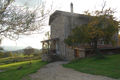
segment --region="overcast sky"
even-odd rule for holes
[[[88,10],[93,11],[97,9],[101,9],[102,6],[104,1],[105,1],[105,0],[43,0],[46,2],[46,6],[49,7],[50,7],[51,4],[53,4],[53,11],[58,10],[60,10],[70,12],[70,3],[72,2],[74,6],[74,12],[76,13],[80,13],[81,15],[84,11]],[[22,46],[26,47],[28,46],[32,46],[32,47],[40,49],[41,47],[40,41],[43,40],[44,36],[45,38],[44,33],[41,34],[39,34],[28,36],[23,37],[16,41],[12,41],[8,39],[4,39],[2,42],[2,46],[16,46],[14,47]],[[106,8],[112,7],[110,8],[117,9],[115,10],[117,11],[115,15],[119,21],[120,19],[120,0],[106,0],[106,5]],[[33,8],[37,5],[40,5],[41,0],[16,0],[16,3],[15,4],[22,6],[29,6],[27,7]],[[45,29],[44,29],[46,32],[50,30],[49,27],[45,27]],[[6,43],[7,41],[7,45]]]

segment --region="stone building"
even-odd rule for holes
[[[42,40],[43,45],[43,49],[45,44],[46,44],[50,45],[48,46],[49,50],[53,50],[53,52],[60,56],[62,59],[67,60],[71,60],[78,57],[79,58],[84,58],[85,56],[85,52],[84,48],[74,49],[73,49],[69,47],[64,43],[64,39],[66,39],[70,33],[72,29],[83,24],[87,24],[89,20],[89,17],[87,16],[86,15],[73,13],[73,6],[71,3],[71,12],[58,11],[58,10],[53,13],[50,17],[49,24],[51,28],[51,39],[43,41]]]
[[[51,28],[51,39],[49,40],[42,41],[44,45],[45,43],[50,44],[49,48],[53,50],[54,48],[57,55],[58,55],[63,59],[67,60],[71,60],[75,58],[76,57],[78,57],[78,51],[76,51],[70,48],[64,43],[64,39],[66,39],[70,33],[73,28],[77,26],[79,26],[83,24],[86,24],[87,23],[89,19],[88,16],[86,16],[82,14],[78,14],[70,12],[59,11],[55,11],[50,17],[49,24]],[[79,54],[79,57],[83,57],[85,56],[84,51],[84,49],[80,49],[81,54]]]

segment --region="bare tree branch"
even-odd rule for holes
[[[46,12],[44,3],[41,3],[39,7],[38,5],[34,10],[31,10],[27,7],[21,6],[17,6],[10,4],[14,2],[14,0],[0,0],[0,36],[9,37],[7,38],[14,39],[18,39],[19,37],[19,35],[28,34],[26,35],[30,34],[36,30],[42,29],[41,28],[41,26],[44,26],[44,23],[49,14],[51,10],[47,10]]]

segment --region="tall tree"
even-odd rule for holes
[[[89,22],[86,24],[84,24],[73,29],[71,35],[67,37],[69,38],[65,39],[65,43],[69,44],[68,45],[73,47],[84,46],[87,44],[87,45],[89,44],[94,51],[95,53],[99,53],[98,51],[98,47],[97,47],[99,40],[101,40],[105,43],[104,44],[112,43],[115,42],[113,38],[113,37],[118,31],[118,26],[119,22],[115,20],[114,15],[114,11],[109,8],[110,9],[101,10],[97,10],[91,13],[94,13],[92,14],[87,11],[86,10],[85,15],[89,17]]]
[[[50,10],[46,11],[45,12],[45,8],[44,3],[41,3],[39,7],[38,7],[33,10],[32,8],[32,10],[27,7],[21,6],[17,6],[14,4],[14,0],[0,0],[0,37],[5,36],[3,37],[7,37],[11,39],[15,39],[19,38],[19,35],[24,34],[30,34],[31,31],[34,31],[39,29],[43,24],[42,24],[48,14],[49,14]]]

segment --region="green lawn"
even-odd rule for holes
[[[119,77],[120,79],[120,55],[109,55],[109,57],[108,55],[106,59],[98,60],[94,59],[96,58],[88,58],[76,60],[70,62],[70,63],[62,65],[65,67],[74,69],[81,72],[93,74],[98,75],[102,75],[118,79]]]
[[[43,62],[39,60],[33,60],[31,65],[30,66],[29,61],[20,62],[3,65],[0,65],[0,70],[5,70],[5,72],[0,72],[0,80],[21,80],[21,79],[29,74],[36,72],[37,70],[46,64],[47,64],[47,62]],[[20,66],[24,67],[23,68],[19,70],[17,68]]]
[[[17,57],[10,57],[4,58],[0,58],[0,65],[10,64],[13,63],[20,62],[29,61],[30,59],[33,60],[37,60],[41,58],[38,56],[33,57],[35,56],[31,57],[27,56],[19,56]]]

